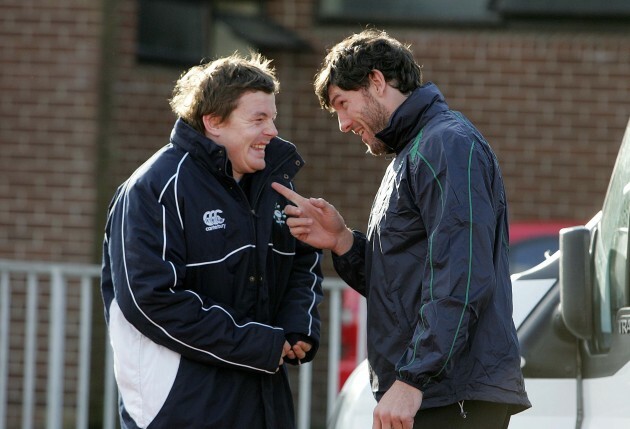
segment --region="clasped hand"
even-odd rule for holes
[[[279,367],[283,365],[285,356],[289,359],[296,359],[300,360],[305,358],[307,353],[312,349],[312,345],[307,342],[301,341],[296,342],[292,347],[287,341],[285,341],[279,363]]]

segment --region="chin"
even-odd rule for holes
[[[254,171],[259,171],[264,170],[265,166],[266,168],[266,164],[265,162],[261,162],[263,163],[256,164],[254,168]]]

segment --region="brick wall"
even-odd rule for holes
[[[98,262],[105,207],[116,186],[167,140],[175,118],[166,103],[182,68],[138,63],[135,56],[136,0],[92,2],[79,0],[5,0],[0,6],[0,241],[0,258],[85,262]],[[503,170],[512,220],[573,219],[586,222],[601,206],[609,177],[630,112],[630,34],[621,26],[585,22],[578,25],[554,23],[527,23],[492,29],[449,29],[384,26],[392,35],[409,43],[422,66],[425,80],[437,83],[452,108],[462,111],[476,124],[496,151]],[[364,229],[373,197],[388,161],[367,155],[358,137],[339,133],[336,117],[320,109],[312,90],[312,79],[328,47],[352,32],[362,29],[362,25],[330,25],[316,21],[316,0],[268,0],[267,11],[278,22],[298,32],[313,48],[308,53],[263,52],[274,61],[282,85],[277,101],[280,135],[296,143],[307,162],[296,183],[304,194],[325,197],[343,212],[349,226]],[[315,363],[316,380],[324,380],[325,360]],[[323,427],[323,395],[313,418]],[[330,258],[326,258],[325,271],[331,274]],[[320,356],[327,351],[324,343]]]
[[[0,7],[0,149],[0,258],[91,261],[94,224],[95,178],[93,174],[94,143],[96,128],[100,17],[98,5],[83,0],[37,1],[20,1],[6,0]]]
[[[134,57],[136,3],[131,0],[120,0],[114,23],[114,66],[110,65],[109,119],[105,124],[107,162],[99,177],[95,175],[99,126],[100,10],[89,2],[67,0],[40,5],[33,2],[4,2],[1,7],[0,74],[1,103],[0,142],[3,151],[0,157],[0,256],[14,258],[84,261],[96,261],[95,242],[104,217],[102,204],[97,208],[97,184],[103,185],[102,198],[108,200],[116,185],[167,140],[174,118],[166,103],[181,68],[139,64]],[[587,219],[599,208],[629,114],[630,34],[596,27],[537,30],[424,30],[390,27],[391,34],[409,43],[422,66],[425,80],[437,83],[452,107],[463,112],[480,128],[495,149],[503,168],[513,220],[534,219]],[[304,193],[326,197],[343,211],[350,226],[365,226],[371,201],[387,161],[366,156],[359,138],[339,133],[336,118],[320,109],[312,92],[312,78],[327,47],[360,26],[326,27],[309,16],[315,4],[305,0],[298,2],[270,1],[270,13],[287,13],[276,20],[296,29],[312,44],[312,52],[297,53],[265,52],[273,59],[283,86],[278,99],[280,134],[296,143],[308,162],[297,183]]]

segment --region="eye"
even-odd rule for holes
[[[336,103],[337,107],[336,106],[335,110],[345,109],[347,108],[348,104],[347,100],[341,100]]]

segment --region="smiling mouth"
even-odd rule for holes
[[[364,144],[368,144],[367,137],[366,133],[364,129],[362,129],[358,131],[360,132],[354,133],[357,134],[361,139],[361,140]]]
[[[365,130],[361,128],[362,129],[354,129],[353,128],[352,133],[360,137],[363,142],[365,143],[364,137],[363,137],[365,133]]]

